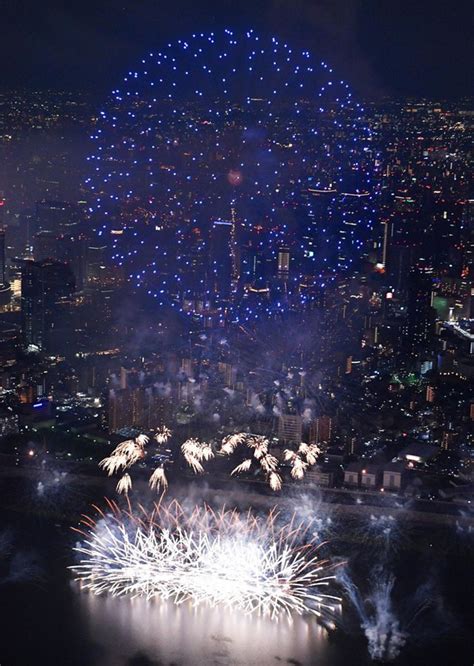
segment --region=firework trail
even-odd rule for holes
[[[392,572],[391,556],[396,552],[401,542],[406,536],[395,517],[389,514],[372,515],[355,534],[361,537],[365,546],[365,554],[370,553],[371,558],[376,558],[377,564],[370,572],[368,590],[363,594],[351,577],[349,570],[342,572],[339,579],[357,613],[361,627],[367,639],[369,653],[373,660],[388,661],[396,659],[412,634],[412,627],[419,615],[432,605],[433,593],[431,582],[424,585],[417,585],[414,592],[404,596],[403,608],[396,604],[392,595],[397,581]]]
[[[243,514],[233,510],[214,511],[209,506],[195,506],[189,513],[175,500],[167,504],[155,504],[153,511],[148,514],[142,507],[139,515],[130,510],[121,511],[116,503],[109,501],[107,512],[98,510],[98,520],[84,516],[79,532],[83,540],[75,547],[81,562],[71,567],[81,586],[97,594],[109,593],[115,596],[124,596],[169,599],[178,604],[188,601],[195,605],[204,603],[231,607],[249,614],[253,613],[276,619],[284,615],[307,614],[315,616],[326,626],[334,627],[334,617],[339,610],[340,598],[328,593],[335,578],[334,569],[336,565],[319,557],[320,544],[314,542],[309,535],[310,525],[292,520],[282,523],[277,512],[273,511],[264,519],[249,511]]]
[[[369,653],[372,659],[385,661],[396,659],[407,641],[407,633],[401,629],[400,622],[395,612],[392,601],[392,592],[395,580],[393,576],[382,569],[377,572],[376,582],[371,592],[364,601],[357,587],[349,577],[344,575],[340,579],[359,616],[362,628],[367,639]]]

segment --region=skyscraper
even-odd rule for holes
[[[403,329],[403,336],[405,347],[410,353],[414,353],[428,344],[434,328],[434,318],[435,314],[431,304],[431,298],[432,282],[429,276],[425,275],[417,269],[410,273],[408,281],[407,302],[407,311],[405,323]]]
[[[231,293],[233,265],[232,256],[232,233],[233,227],[232,222],[221,220],[217,220],[213,222],[211,230],[211,269],[214,285],[213,292],[221,299],[228,299]]]
[[[10,301],[11,295],[10,287],[7,280],[6,259],[6,247],[5,230],[0,221],[0,307],[7,305]]]
[[[25,261],[22,267],[21,276],[21,324],[22,338],[24,347],[51,351],[51,342],[53,337],[54,329],[60,325],[62,312],[65,304],[74,291],[74,277],[69,266],[60,262],[48,260],[41,262]]]
[[[4,286],[7,282],[6,277],[6,248],[5,233],[5,229],[0,223],[0,287]]]

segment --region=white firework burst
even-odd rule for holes
[[[181,450],[184,455],[191,455],[195,457],[198,457],[200,453],[200,441],[195,438],[190,438],[184,442],[181,446]]]
[[[163,425],[158,428],[156,433],[155,435],[155,439],[158,444],[161,445],[165,444],[171,436],[172,434],[171,430],[166,426]]]
[[[316,444],[311,444],[309,445],[305,443],[301,443],[298,450],[299,453],[304,456],[309,466],[315,465],[319,456],[321,452],[321,448]]]
[[[232,470],[231,475],[240,474],[244,472],[248,472],[250,470],[252,463],[252,459],[247,459],[242,462],[242,463],[238,465]]]
[[[197,507],[189,514],[176,502],[156,506],[151,514],[134,515],[132,511],[122,512],[115,503],[109,501],[107,513],[99,511],[98,521],[85,517],[79,530],[84,540],[75,549],[80,557],[80,562],[71,568],[81,586],[97,594],[108,593],[115,596],[129,595],[173,600],[177,604],[190,600],[195,606],[203,603],[227,606],[248,614],[254,613],[276,619],[284,615],[305,614],[316,616],[327,626],[333,626],[333,620],[340,607],[341,598],[328,593],[335,577],[333,571],[335,565],[319,556],[319,545],[310,539],[310,524],[297,523],[295,518],[281,524],[278,513],[272,511],[265,519],[250,512],[241,514],[236,511],[214,511],[208,507]]]
[[[168,487],[168,481],[163,467],[158,467],[152,474],[149,480],[149,485],[152,490],[159,491],[161,487],[165,491]]]
[[[181,447],[181,451],[188,465],[192,468],[195,473],[204,473],[204,468],[201,461],[207,461],[215,457],[214,456],[211,445],[205,442],[201,442],[195,438],[190,438],[183,443]]]
[[[239,444],[244,443],[247,447],[253,451],[253,458],[245,460],[239,465],[232,470],[231,475],[238,474],[250,471],[253,461],[259,465],[265,476],[272,490],[276,491],[281,489],[282,485],[282,478],[277,472],[279,465],[278,459],[269,453],[270,444],[267,438],[261,435],[245,433],[237,433],[239,434],[229,436],[224,439],[221,447],[220,452],[228,455],[232,455]]]
[[[247,435],[246,433],[238,433],[227,436],[223,439],[221,447],[220,452],[226,455],[230,455],[234,453],[235,449],[241,444],[245,442]]]
[[[299,456],[295,456],[295,457],[292,463],[291,474],[292,478],[299,480],[303,479],[306,470],[308,466],[308,463],[304,462]]]
[[[290,462],[291,468],[291,476],[296,480],[300,480],[304,478],[304,475],[308,467],[315,465],[321,450],[316,444],[309,445],[303,442],[299,446],[297,452],[290,449],[285,449],[283,455],[285,461]]]
[[[196,474],[200,474],[204,473],[204,468],[202,464],[199,460],[192,456],[188,454],[185,454],[184,457],[187,463],[195,473]]]
[[[135,440],[126,440],[117,445],[117,446],[113,451],[111,455],[113,456],[118,455],[126,455],[127,457],[135,452],[137,446],[139,446]]]
[[[119,480],[117,484],[116,489],[119,494],[123,494],[122,493],[127,495],[129,491],[132,487],[132,481],[130,475],[126,472]]]
[[[274,472],[270,472],[268,476],[268,481],[271,489],[276,492],[276,491],[280,491],[282,487],[282,479],[280,475],[278,473]]]
[[[254,457],[258,460],[267,454],[269,449],[269,442],[265,437],[261,436],[252,435],[247,441],[247,446],[254,449]]]
[[[278,465],[278,460],[275,456],[268,454],[264,454],[260,460],[260,464],[264,472],[268,474],[272,472],[276,472],[278,468],[279,464]]]
[[[149,437],[143,434],[141,434],[136,437],[136,441],[139,445],[143,447],[148,443],[149,439]]]
[[[128,467],[129,463],[128,456],[123,454],[119,454],[117,455],[112,455],[103,459],[99,462],[99,466],[107,472],[108,476],[111,476],[116,473]]]

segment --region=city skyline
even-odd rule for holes
[[[8,638],[0,643],[1,666],[154,666],[161,664],[248,666],[376,664],[444,666],[471,664],[474,450],[474,205],[472,140],[474,116],[466,68],[457,62],[467,54],[468,21],[454,40],[459,15],[440,3],[412,2],[406,11],[387,3],[271,0],[258,7],[220,2],[153,4],[83,3],[66,7],[53,0],[41,8],[25,0],[15,10],[3,48],[23,51],[4,78],[18,84],[0,91],[0,590],[2,628]],[[33,26],[29,52],[21,47]]]

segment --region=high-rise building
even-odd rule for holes
[[[402,333],[405,346],[410,353],[414,353],[426,346],[429,341],[434,330],[434,324],[435,312],[431,305],[432,292],[432,281],[430,277],[421,273],[418,269],[410,273],[408,281],[407,300],[407,310],[405,322]]]
[[[0,223],[0,288],[7,283],[6,270],[6,248],[5,229]]]
[[[474,199],[470,199],[464,202],[464,208],[462,216],[461,239],[462,261],[462,276],[468,278],[473,285],[474,283]]]
[[[281,277],[287,277],[289,272],[290,260],[290,254],[288,248],[280,248],[278,252],[278,275]]]
[[[232,243],[233,226],[232,222],[223,220],[217,220],[212,223],[210,244],[211,256],[211,270],[213,282],[213,291],[220,299],[227,299],[231,296],[233,265],[233,252]]]
[[[5,228],[0,224],[0,307],[8,305],[11,298],[11,289],[7,277],[6,254],[6,241]]]
[[[116,432],[126,428],[136,428],[144,430],[152,430],[169,421],[172,409],[172,403],[170,398],[163,395],[153,387],[134,387],[136,388],[114,389],[110,390],[108,396],[108,426],[109,432]]]
[[[34,256],[36,261],[53,260],[58,260],[58,251],[57,234],[52,231],[39,231],[35,236],[33,241],[34,249]]]
[[[99,243],[90,243],[87,248],[87,267],[86,271],[87,277],[87,282],[91,284],[95,283],[100,284],[103,282],[103,276],[107,274],[106,254],[107,246]]]
[[[279,417],[278,424],[278,438],[285,442],[301,443],[302,439],[303,420],[301,416],[294,414],[283,414]]]
[[[326,443],[330,442],[332,434],[332,429],[333,425],[331,416],[323,415],[314,420],[310,425],[309,432],[309,442],[314,444],[323,442]]]
[[[74,290],[74,277],[70,268],[65,263],[49,260],[43,262],[27,261],[23,263],[21,274],[21,329],[24,348],[32,347],[38,350],[50,350],[55,331],[64,323],[63,318],[64,309]]]

